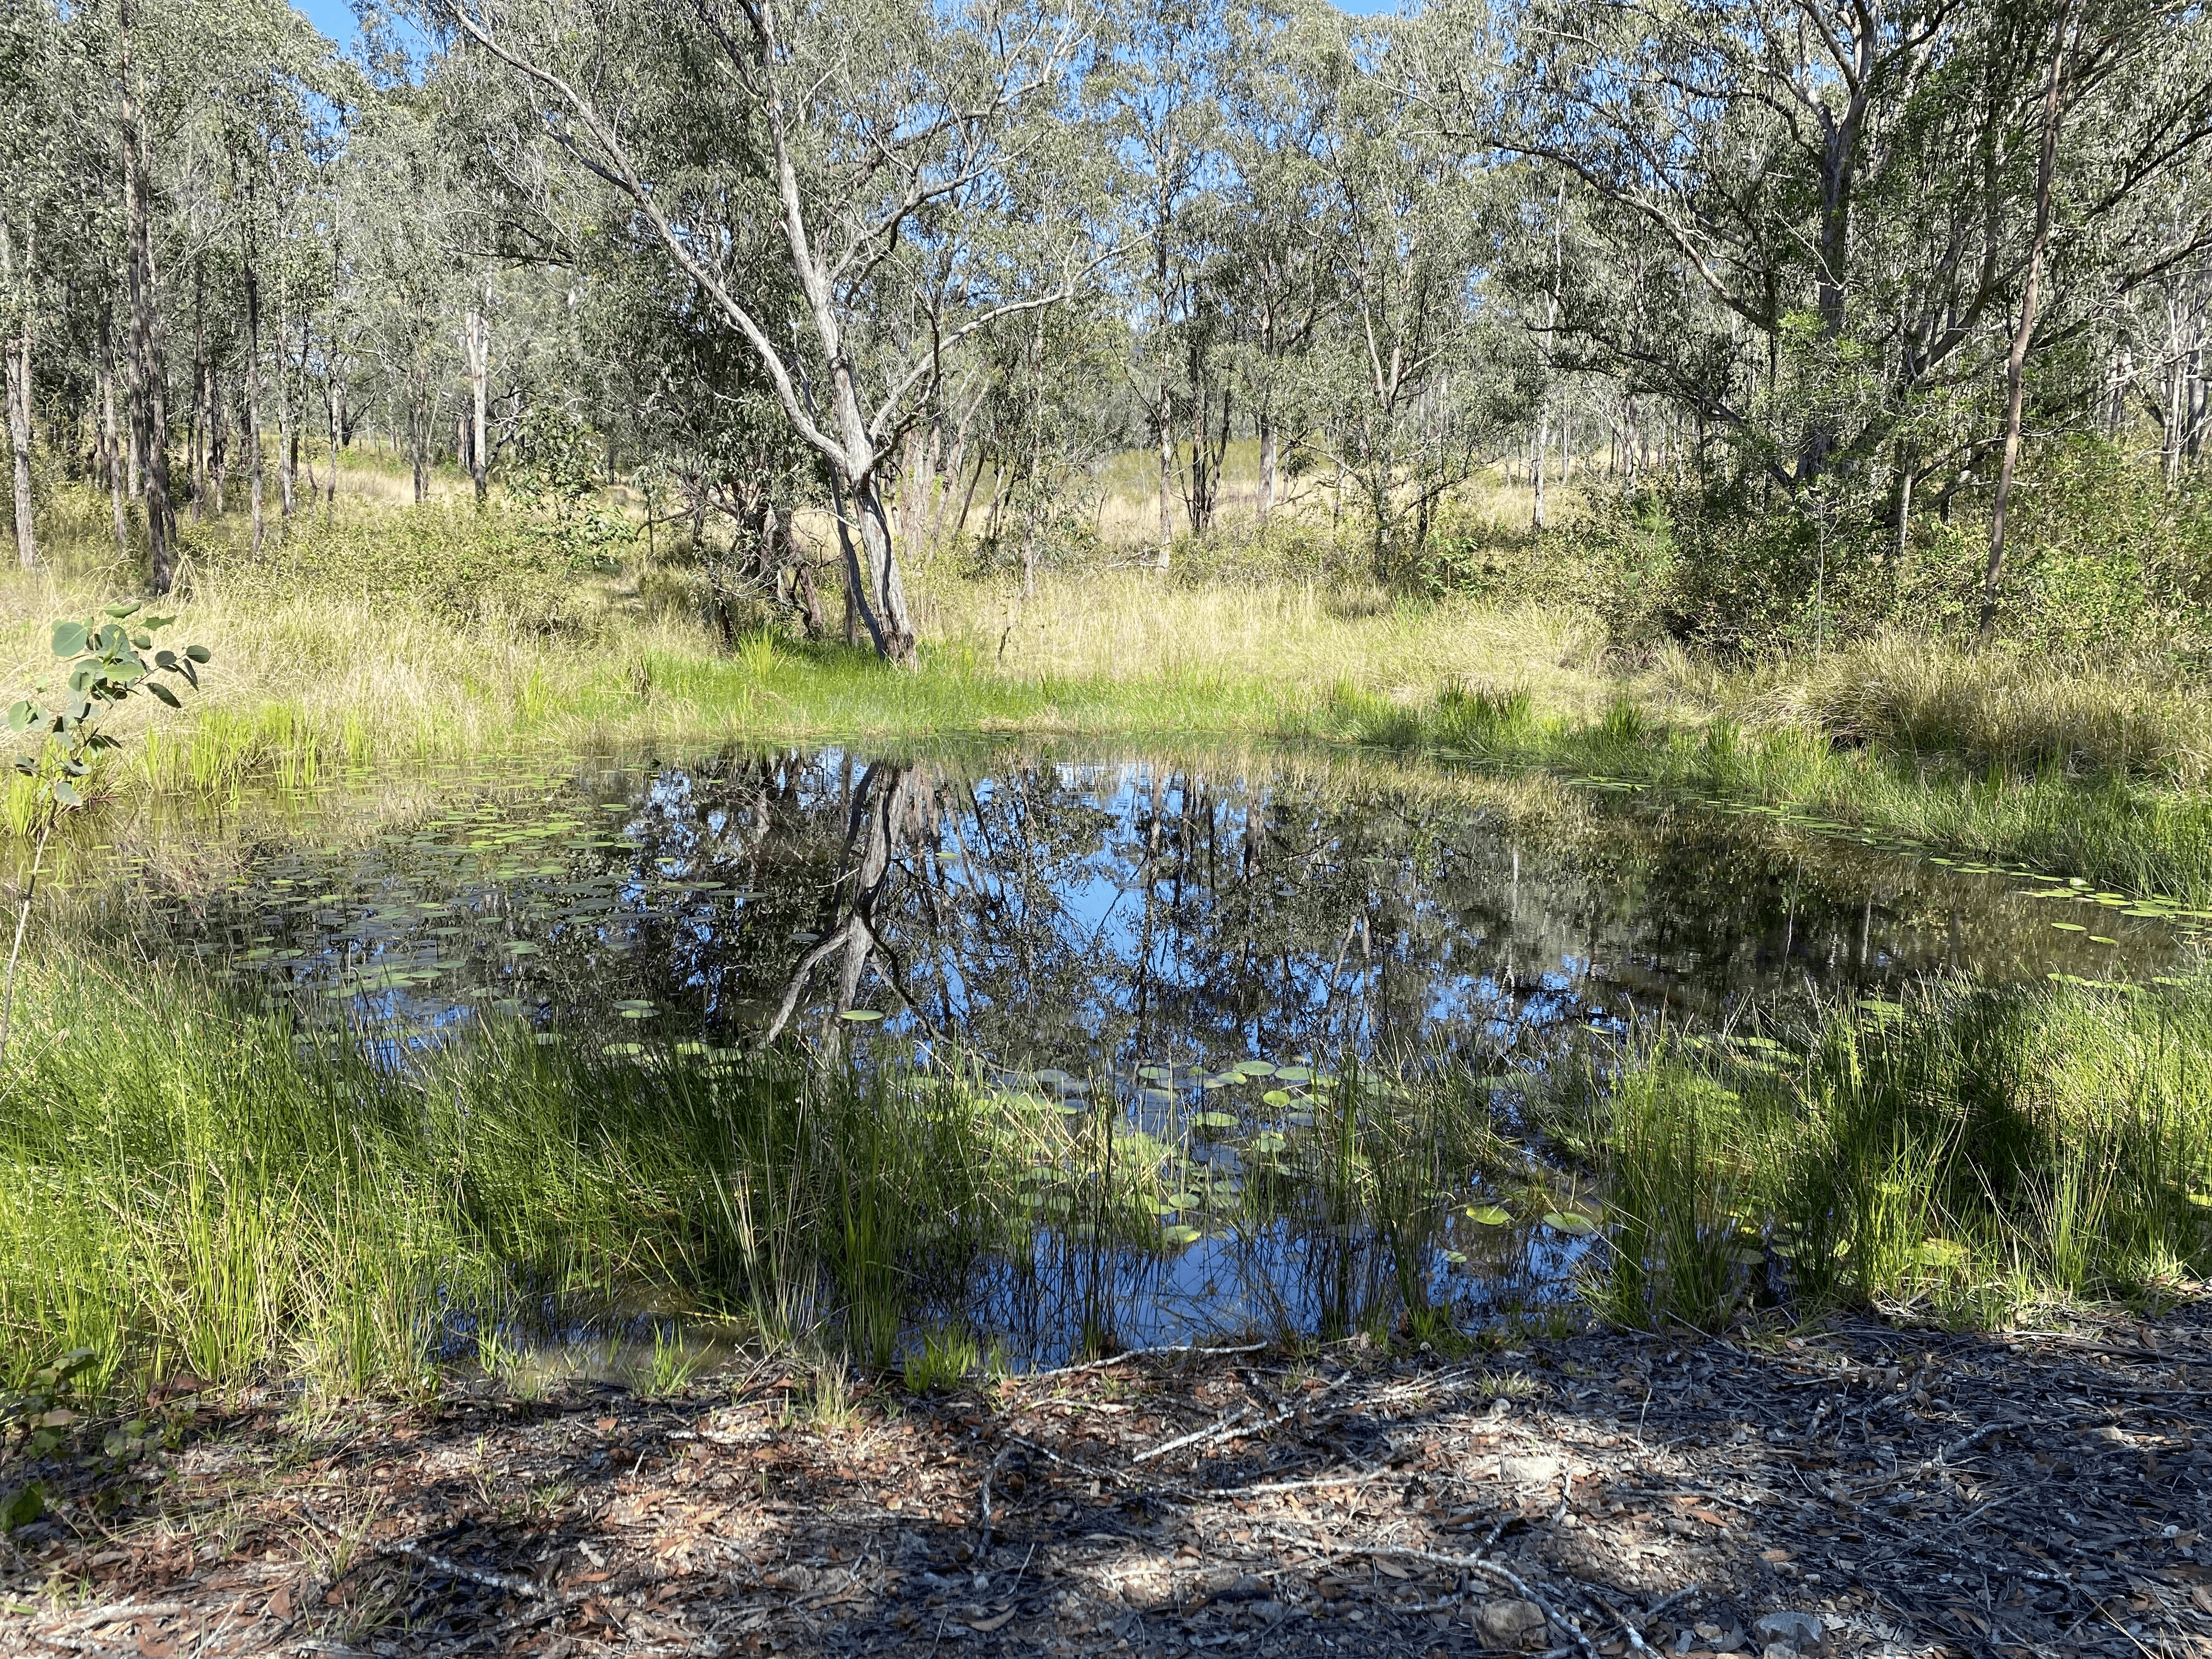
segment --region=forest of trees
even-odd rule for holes
[[[1565,466],[1664,482],[1728,511],[1808,525],[1863,563],[1966,502],[1981,631],[1999,622],[2011,495],[2025,450],[2076,434],[2119,441],[2168,491],[2203,473],[2212,307],[2212,20],[2198,0],[1449,0],[1402,18],[1361,19],[1297,0],[422,0],[362,15],[361,42],[345,55],[278,0],[26,0],[0,17],[0,292],[18,559],[37,562],[43,503],[69,485],[105,495],[117,544],[164,592],[202,522],[245,514],[254,549],[334,495],[337,451],[366,435],[409,459],[419,501],[436,466],[572,501],[620,479],[654,516],[716,525],[757,580],[821,623],[794,514],[829,508],[842,586],[878,652],[912,657],[907,550],[942,541],[987,502],[1009,568],[1063,541],[1109,457],[1156,456],[1154,561],[1224,522],[1264,526],[1303,480],[1328,479],[1339,526],[1386,582],[1414,567],[1460,485],[1504,457],[1534,488],[1535,528]],[[1257,483],[1232,502],[1224,483],[1231,444],[1256,444]]]

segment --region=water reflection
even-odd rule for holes
[[[793,1041],[862,1062],[918,1048],[984,1060],[1004,1083],[1148,1137],[1190,1188],[1161,1206],[1162,1248],[1112,1245],[1048,1212],[1027,1256],[988,1259],[924,1294],[915,1319],[975,1322],[1033,1358],[1091,1340],[1154,1341],[1232,1329],[1346,1329],[1385,1308],[1432,1302],[1462,1322],[1558,1302],[1588,1242],[1540,1218],[1577,1195],[1533,1164],[1509,1222],[1498,1171],[1437,1167],[1425,1178],[1418,1237],[1394,1235],[1380,1206],[1311,1194],[1258,1208],[1237,1201],[1285,1138],[1313,1126],[1326,1068],[1363,1055],[1446,1054],[1487,1085],[1481,1120],[1515,1127],[1546,1068],[1589,1034],[1638,1020],[1698,1023],[1947,970],[2002,979],[2148,977],[2188,953],[2187,920],[2019,872],[1959,866],[1752,817],[1613,794],[1215,757],[1187,761],[1007,758],[986,764],[824,750],[447,780],[436,801],[370,836],[348,836],[342,795],[280,827],[252,817],[82,886],[79,903],[234,976],[255,997],[421,1044],[493,1007],[617,1053],[695,1042],[717,1053]]]
[[[1877,851],[1713,812],[1607,797],[1522,798],[1410,786],[1370,772],[1264,770],[1250,763],[1018,761],[980,767],[825,751],[644,768],[584,769],[478,793],[357,845],[318,847],[296,834],[243,836],[223,848],[219,881],[149,865],[131,877],[170,941],[317,1012],[430,1030],[489,1005],[552,1022],[750,1046],[790,1034],[819,1043],[864,1029],[957,1042],[1012,1067],[1090,1071],[1421,1048],[1476,1057],[1549,1050],[1564,1034],[1638,1018],[1680,1019],[1948,969],[1995,979],[2140,977],[2162,970],[2183,948],[2171,918],[2051,900],[2050,882]]]

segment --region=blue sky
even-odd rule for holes
[[[343,45],[350,44],[356,36],[356,21],[349,0],[295,0],[295,7],[309,19],[321,33]]]

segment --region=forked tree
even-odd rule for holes
[[[986,0],[957,11],[918,0],[693,0],[686,6],[550,0],[446,0],[431,18],[502,65],[550,139],[616,191],[722,324],[739,334],[761,365],[785,417],[830,470],[846,580],[877,652],[891,663],[912,663],[916,644],[887,496],[899,435],[939,382],[948,355],[982,330],[1068,297],[1097,259],[1087,217],[1070,202],[1081,146],[1070,143],[1072,94],[1091,33],[1082,11],[1053,0]],[[1039,245],[1054,245],[1050,282],[1032,289],[1020,274],[1036,271]],[[769,309],[796,284],[794,313]]]

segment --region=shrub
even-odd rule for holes
[[[547,634],[574,635],[587,632],[600,605],[587,586],[588,574],[610,567],[604,550],[581,547],[559,524],[513,511],[428,506],[398,514],[355,511],[334,521],[299,520],[281,544],[272,538],[258,560],[242,550],[212,562],[216,579],[246,582],[276,596],[355,595],[413,605],[464,626],[495,618],[515,621]]]

